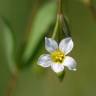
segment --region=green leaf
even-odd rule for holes
[[[23,57],[23,62],[28,62],[28,61],[33,54],[34,56],[34,52],[40,42],[40,41],[44,36],[52,23],[54,22],[56,15],[56,2],[54,1],[55,2],[51,2],[47,3],[40,9],[35,18],[35,21],[31,29],[30,36],[29,34],[29,39],[26,47],[25,50]]]
[[[13,74],[16,70],[16,67],[14,59],[14,51],[15,47],[14,44],[15,46],[15,41],[14,36],[11,29],[8,24],[4,18],[0,18],[0,33],[2,40],[1,38],[5,52],[6,59],[10,68],[10,69],[12,72]]]
[[[58,73],[57,75],[60,81],[62,82],[65,76],[65,71]]]

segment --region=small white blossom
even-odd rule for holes
[[[46,50],[50,53],[48,54],[44,54],[39,57],[38,61],[38,65],[39,65],[43,67],[51,67],[51,68],[54,72],[58,73],[63,71],[65,66],[70,70],[76,71],[76,62],[72,57],[68,56],[65,56],[69,53],[69,51],[70,53],[73,48],[73,42],[71,37],[66,38],[62,40],[61,41],[58,47],[58,43],[53,39],[51,38],[47,38],[46,36],[45,41],[45,46]]]

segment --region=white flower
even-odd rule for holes
[[[63,71],[65,66],[70,70],[76,71],[76,62],[72,57],[68,56],[65,56],[69,53],[69,51],[70,53],[73,48],[73,42],[71,38],[69,37],[62,40],[61,41],[59,45],[59,47],[56,41],[51,38],[49,38],[45,37],[45,46],[46,50],[50,53],[48,54],[44,54],[39,57],[38,61],[38,65],[42,66],[43,67],[51,67],[54,72],[58,73]]]

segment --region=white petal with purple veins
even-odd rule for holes
[[[74,45],[72,40],[73,39],[69,37],[67,38],[66,38],[62,40],[61,41],[59,45],[59,49],[65,53],[66,56],[70,51],[71,53],[72,48],[73,50],[73,45]]]
[[[56,41],[50,38],[45,37],[45,47],[47,51],[51,53],[52,52],[56,50],[57,48],[58,50],[58,45]]]
[[[56,64],[55,63],[51,64],[51,67],[54,72],[59,73],[63,71],[64,69],[64,65],[60,64]]]
[[[64,61],[63,64],[65,66],[70,70],[76,71],[76,65],[77,65],[75,60],[71,57],[70,56],[66,56]]]
[[[40,56],[38,60],[38,65],[42,66],[43,67],[49,67],[50,66],[52,62],[49,54],[44,54]]]

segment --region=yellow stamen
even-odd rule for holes
[[[59,50],[57,50],[53,52],[52,51],[51,56],[52,60],[57,63],[62,63],[64,59],[65,56],[64,53]]]

